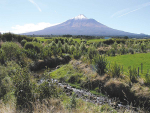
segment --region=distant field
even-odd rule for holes
[[[88,42],[86,43],[92,43],[96,42],[105,41],[107,39],[90,39],[86,41]]]
[[[121,55],[113,57],[106,57],[107,59],[110,63],[111,65],[111,63],[115,63],[115,62],[121,66],[123,65],[124,72],[126,73],[128,71],[128,67],[131,66],[133,69],[133,67],[137,69],[138,69],[139,66],[140,70],[140,75],[141,73],[141,63],[143,63],[143,74],[146,74],[147,70],[150,69],[150,53],[142,53],[138,54],[132,54],[134,55],[130,54],[126,55]]]
[[[91,43],[98,42],[106,40],[107,39],[82,39],[81,41],[81,38],[73,38],[73,40],[78,42],[79,43],[82,41],[87,41],[87,43]],[[51,40],[53,39],[45,39],[45,37],[36,37],[37,39],[41,41]],[[58,38],[65,38],[63,37],[55,37]]]
[[[45,37],[36,37],[37,39],[41,41],[51,40],[53,39],[45,39]]]

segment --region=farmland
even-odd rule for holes
[[[133,67],[137,69],[138,69],[139,66],[140,70],[141,73],[141,62],[143,65],[143,74],[145,74],[148,72],[146,71],[150,69],[150,61],[149,63],[150,59],[150,53],[140,53],[136,54],[131,54],[123,55],[119,55],[112,57],[111,56],[107,57],[106,57],[109,63],[110,62],[111,64],[116,62],[118,64],[121,66],[123,66],[123,70],[124,72],[128,72],[128,67],[132,66],[130,67],[134,68]]]

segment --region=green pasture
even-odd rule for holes
[[[73,40],[78,42],[79,43],[82,41],[86,41],[88,43],[92,43],[96,42],[105,41],[107,39],[82,39],[81,41],[81,38],[73,38]],[[38,40],[43,41],[52,40],[52,38],[66,38],[64,37],[51,37],[50,39],[43,37],[36,37]]]
[[[45,39],[45,37],[35,37],[40,41],[44,41],[44,42],[48,40],[53,40],[51,38],[49,39]]]
[[[137,69],[138,69],[139,66],[139,69],[140,75],[146,74],[148,72],[146,71],[150,69],[150,53],[141,53],[137,54],[134,54],[120,55],[112,57],[106,57],[108,62],[110,62],[110,68],[112,64],[116,62],[116,63],[120,65],[121,68],[123,65],[123,70],[125,73],[128,72],[128,68],[130,65],[132,69],[133,67]],[[141,74],[141,63],[143,63],[143,74]]]
[[[108,40],[106,39],[89,39],[88,38],[87,43],[91,43],[103,41]]]

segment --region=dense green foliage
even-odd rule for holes
[[[102,74],[104,74],[106,72],[107,60],[106,61],[105,57],[101,56],[97,56],[94,58],[94,62],[97,73]]]

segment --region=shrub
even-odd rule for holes
[[[21,44],[24,48],[24,46],[27,41],[25,39],[21,41]]]
[[[128,51],[129,53],[134,54],[134,50],[131,48],[129,48]]]
[[[3,64],[5,63],[6,58],[4,50],[0,49],[0,63]]]
[[[79,50],[79,44],[77,42],[75,46],[76,50]]]
[[[35,42],[38,42],[37,38],[35,38],[31,41]]]
[[[95,47],[90,47],[89,46],[88,51],[87,55],[88,53],[88,57],[91,61],[98,53],[98,52]]]
[[[70,106],[71,110],[73,107],[75,109],[77,105],[75,92],[72,96],[72,98],[70,100]]]
[[[19,109],[23,108],[28,107],[30,106],[31,108],[30,104],[30,102],[33,98],[32,95],[33,97],[32,92],[32,82],[30,80],[30,75],[27,68],[23,68],[18,70],[17,70],[15,74],[13,76],[13,82],[15,87],[15,91],[16,101],[17,108],[21,108]]]
[[[120,66],[115,63],[115,64],[112,65],[111,69],[112,77],[119,77],[120,76],[120,72],[121,72]]]
[[[103,41],[104,44],[110,45],[114,43],[114,40],[110,39]]]
[[[110,51],[110,55],[112,56],[116,56],[115,55],[116,52],[115,49],[111,49]]]
[[[70,49],[70,53],[73,54],[73,53],[75,50],[75,49],[74,45],[71,45]]]
[[[150,85],[150,75],[148,71],[145,75],[145,83],[146,85]]]
[[[13,35],[13,34],[9,32],[10,33],[4,33],[2,39],[4,41],[12,41]]]
[[[6,42],[2,44],[2,50],[5,51],[5,55],[7,58],[7,60],[13,60],[20,59],[21,55],[23,58],[23,55],[21,51],[21,49],[16,43],[10,42]],[[3,53],[4,53],[4,52],[3,51]]]
[[[86,52],[86,47],[84,43],[82,42],[79,48],[82,53]]]
[[[76,59],[79,59],[81,57],[81,53],[79,51],[75,50],[73,53],[73,57]]]
[[[128,74],[129,72],[130,81],[133,82],[137,82],[137,73],[136,68],[131,69],[131,67],[128,67],[129,71]]]
[[[62,44],[61,41],[58,41],[57,46],[57,48],[62,48]]]
[[[114,50],[117,50],[117,43],[116,40],[112,46]]]
[[[37,60],[38,58],[38,56],[37,52],[33,49],[27,49],[29,50],[24,50],[24,52],[27,56],[27,57],[32,59],[33,60]]]
[[[52,52],[50,48],[46,46],[45,46],[41,52],[41,58],[45,60],[46,59],[51,58],[52,54]]]
[[[146,52],[146,46],[143,42],[140,47],[140,49],[143,51],[141,52]]]
[[[65,43],[64,45],[64,49],[63,47],[65,53],[69,53],[69,48],[67,43]]]
[[[104,74],[106,70],[106,66],[108,62],[107,61],[105,58],[106,57],[100,56],[98,56],[98,55],[94,57],[93,62],[94,60],[95,67],[97,71],[97,73],[102,74]]]
[[[37,53],[40,53],[43,47],[41,43],[35,42],[27,42],[26,44],[25,42],[24,48],[28,50],[29,49],[35,50]]]
[[[10,76],[6,76],[5,78],[0,81],[1,82],[0,86],[1,84],[0,89],[1,87],[0,94],[1,92],[0,97],[2,96],[3,97],[8,93],[13,91],[14,90],[13,87],[13,83]]]
[[[26,44],[25,42],[24,48],[27,49],[34,49],[34,46],[32,42],[27,42]]]
[[[58,97],[59,92],[57,86],[56,88],[56,84],[51,81],[51,79],[47,73],[43,73],[45,74],[45,78],[46,80],[44,82],[39,85],[37,93],[38,91],[39,95],[39,99],[42,101],[44,99],[52,97]]]
[[[125,54],[129,51],[123,46],[122,47],[120,50],[121,55]]]

